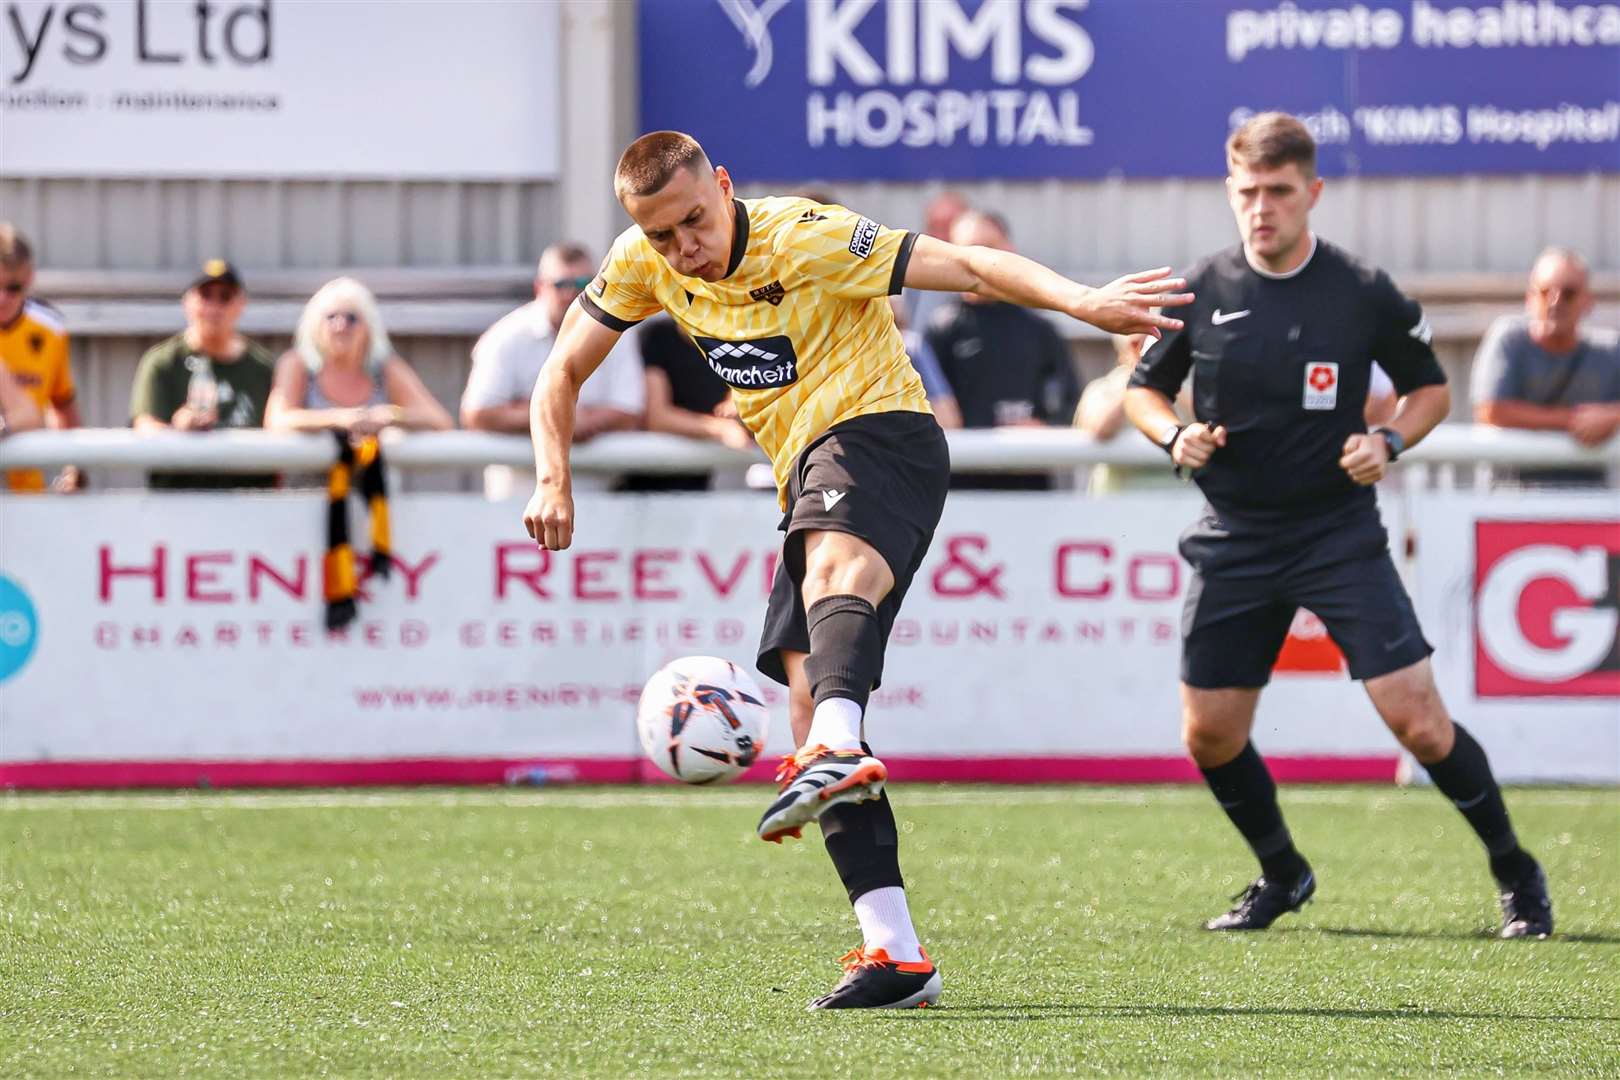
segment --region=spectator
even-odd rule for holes
[[[1476,353],[1472,378],[1475,421],[1503,428],[1566,431],[1580,446],[1593,447],[1608,441],[1620,427],[1620,339],[1614,330],[1581,328],[1593,305],[1588,269],[1580,255],[1565,248],[1548,248],[1534,261],[1526,293],[1524,315],[1502,317],[1492,325]],[[1519,481],[1535,486],[1604,484],[1605,470],[1599,466],[1518,470]]]
[[[937,311],[925,333],[955,394],[965,428],[1020,427],[1070,424],[1079,394],[1079,386],[1067,346],[1049,321],[1020,306],[966,294]],[[1012,250],[1005,223],[990,214],[971,212],[958,219],[949,238],[954,244]],[[978,477],[969,482],[952,481],[957,488],[1042,489],[1050,486],[1046,474],[1019,476],[1005,475]]]
[[[326,283],[307,303],[299,319],[293,347],[278,359],[265,416],[265,427],[283,431],[344,431],[356,436],[370,435],[389,427],[442,430],[454,427],[451,417],[407,363],[394,352],[374,296],[360,281],[345,277]]]
[[[1112,440],[1123,429],[1125,418],[1123,403],[1130,376],[1149,337],[1140,335],[1112,335],[1116,364],[1107,374],[1087,384],[1074,415],[1074,427],[1100,441]],[[1094,465],[1091,471],[1087,491],[1094,495],[1114,494],[1126,488],[1158,487],[1163,488],[1178,486],[1169,462],[1148,466]],[[1174,406],[1183,420],[1191,416],[1190,390],[1185,387]]]
[[[139,432],[261,428],[274,376],[274,357],[266,347],[241,335],[237,328],[246,305],[245,287],[235,268],[222,259],[208,260],[180,298],[187,325],[184,330],[147,351],[139,363],[133,385],[130,408],[132,426]],[[244,487],[273,487],[275,475],[234,476],[204,473],[152,473],[148,483],[155,489],[210,489]]]
[[[924,206],[924,233],[937,239],[949,240],[952,229],[957,220],[971,209],[966,199],[957,191],[945,190],[932,197]],[[907,314],[907,325],[925,333],[935,312],[952,300],[949,293],[911,289],[905,289],[902,296]]]
[[[542,254],[534,286],[536,299],[503,317],[485,332],[474,346],[472,370],[461,403],[462,423],[470,429],[523,434],[529,433],[529,402],[537,379],[569,307],[592,278],[596,266],[584,246],[565,242],[547,248]],[[583,443],[605,432],[639,429],[647,403],[642,367],[632,342],[620,341],[582,391],[573,441]]]
[[[925,333],[955,394],[967,428],[1068,424],[1079,396],[1078,383],[1066,344],[1047,320],[1019,306],[966,294],[938,312]],[[994,216],[973,211],[959,219],[950,237],[954,244],[1013,250],[1004,223]]]
[[[13,433],[38,429],[42,423],[42,417],[32,398],[24,391],[4,366],[0,364],[0,437]]]
[[[959,429],[963,426],[961,413],[952,388],[932,348],[921,330],[909,324],[905,307],[898,298],[890,296],[890,301],[908,358],[923,381],[924,389],[939,425],[946,430]],[[944,296],[948,302],[948,295],[932,292],[922,292],[926,296]]]
[[[644,370],[647,430],[718,442],[735,449],[753,448],[753,438],[739,421],[726,384],[709,368],[700,350],[666,315],[644,321],[636,334]],[[637,474],[626,477],[621,490],[634,491],[706,490],[709,485],[708,473],[686,474]]]
[[[30,296],[35,271],[32,249],[26,238],[10,222],[0,222],[0,361],[18,387],[31,399],[37,412],[50,428],[67,429],[81,427],[71,369],[69,336],[62,316],[55,308]],[[6,487],[13,492],[38,492],[47,489],[45,475],[39,470],[10,470],[6,475]],[[74,491],[81,485],[78,469],[68,465],[49,487],[58,491]]]
[[[461,403],[462,424],[469,429],[526,435],[529,431],[529,405],[535,384],[552,348],[558,331],[569,308],[594,275],[596,265],[586,248],[574,242],[549,245],[541,254],[534,283],[535,299],[504,316],[482,335],[472,350],[472,367]],[[647,403],[645,377],[633,340],[621,338],[592,378],[584,384],[580,395],[573,438],[576,445],[608,432],[641,428]],[[513,470],[497,466],[486,469],[486,495],[502,499],[515,491],[519,480]]]

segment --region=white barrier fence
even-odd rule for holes
[[[62,467],[169,469],[229,473],[260,473],[270,470],[306,471],[328,467],[336,455],[330,438],[250,430],[200,434],[174,432],[138,433],[123,429],[87,429],[68,432],[34,431],[0,440],[0,469]],[[1130,436],[1104,442],[1068,429],[1002,429],[949,431],[953,469],[964,472],[1069,469],[1097,464],[1164,466],[1164,454],[1142,439]],[[1472,425],[1442,425],[1403,458],[1403,463],[1430,466],[1480,465],[1620,465],[1620,438],[1598,448],[1581,448],[1564,435],[1504,430]],[[706,469],[742,470],[765,459],[760,454],[652,432],[605,435],[573,450],[573,464],[580,472],[687,472]],[[385,447],[392,467],[410,470],[476,467],[491,464],[532,467],[532,451],[527,438],[466,431],[434,433],[389,433]]]
[[[392,506],[397,569],[391,580],[364,583],[359,621],[340,637],[321,630],[324,501],[317,493],[92,494],[76,498],[7,497],[0,512],[0,785],[487,781],[535,774],[598,781],[643,779],[629,716],[642,679],[670,657],[709,652],[751,662],[778,546],[774,499],[741,492],[649,497],[580,496],[576,546],[557,555],[538,551],[521,531],[521,504],[463,495],[404,495]],[[1171,779],[1195,777],[1178,744],[1179,616],[1189,576],[1175,542],[1200,505],[1191,489],[1086,499],[1067,494],[955,494],[896,628],[872,714],[872,735],[902,776],[966,779]],[[1392,537],[1411,536],[1417,553],[1406,567],[1447,700],[1511,779],[1620,782],[1620,501],[1613,490],[1565,494],[1413,491],[1384,498]],[[1291,779],[1390,779],[1397,769],[1394,745],[1314,620],[1301,616],[1262,705],[1255,741]],[[196,468],[197,439],[80,433],[71,456],[48,457],[33,436],[0,443],[0,467],[78,462]],[[1164,462],[1152,447],[1100,446],[1044,438],[952,441],[960,467],[1060,467],[1095,461]],[[319,468],[328,442],[263,435],[207,439],[209,464],[250,470]],[[409,436],[392,449],[399,468],[486,462],[483,436]],[[670,467],[689,468],[727,450],[642,436]],[[580,449],[580,466],[651,469],[607,441]],[[1543,439],[1505,439],[1515,462],[1562,463]],[[1437,433],[1429,460],[1471,461],[1468,448]],[[785,710],[778,694],[771,751],[786,748]]]

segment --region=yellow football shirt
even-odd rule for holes
[[[772,197],[734,202],[735,234],[727,277],[712,283],[677,274],[634,225],[619,236],[580,304],[603,325],[622,332],[663,308],[704,354],[711,369],[734,390],[740,417],[770,458],[781,501],[796,457],[814,438],[836,424],[857,416],[893,411],[932,413],[920,378],[909,361],[887,297],[900,292],[916,234],[886,228],[843,207],[823,205],[801,198]]]
[[[9,327],[0,327],[0,360],[23,390],[32,398],[43,416],[51,406],[65,406],[73,401],[75,394],[69,356],[69,338],[65,324],[55,309],[33,300],[27,300],[18,318]],[[14,491],[42,491],[45,487],[44,474],[38,470],[11,470],[5,477],[7,487]]]

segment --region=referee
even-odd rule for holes
[[[1553,925],[1544,871],[1519,844],[1483,748],[1444,708],[1432,675],[1429,646],[1391,559],[1372,488],[1392,461],[1446,417],[1450,398],[1420,310],[1383,273],[1313,235],[1307,220],[1322,191],[1313,139],[1299,119],[1276,112],[1255,116],[1229,138],[1227,192],[1243,243],[1203,259],[1186,277],[1197,300],[1183,311],[1185,327],[1149,344],[1131,379],[1125,407],[1132,422],[1195,478],[1208,502],[1199,520],[1183,534],[1180,550],[1195,571],[1183,616],[1183,740],[1218,801],[1258,858],[1263,872],[1230,910],[1205,924],[1212,930],[1259,930],[1311,899],[1317,882],[1280,816],[1274,780],[1250,739],[1256,704],[1298,607],[1320,616],[1388,727],[1462,813],[1487,850],[1503,910],[1502,938],[1545,937]],[[1391,376],[1402,400],[1390,425],[1367,433],[1361,412],[1375,359]],[[1192,372],[1195,422],[1181,426],[1169,403]]]

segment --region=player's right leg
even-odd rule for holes
[[[888,770],[863,747],[863,715],[871,692],[881,677],[885,640],[877,609],[895,583],[887,562],[869,543],[848,533],[810,529],[789,536],[783,566],[790,578],[798,579],[809,649],[799,665],[811,704],[810,720],[796,753],[786,760],[778,776],[783,788],[762,817],[757,831],[762,839],[779,842],[786,836],[798,836],[802,828],[838,804],[870,801],[881,796]],[[786,669],[790,650],[778,649]],[[793,670],[788,669],[791,694]]]
[[[1182,670],[1183,741],[1219,804],[1261,864],[1261,876],[1238,896],[1233,909],[1205,923],[1209,930],[1263,930],[1283,914],[1298,910],[1315,893],[1315,875],[1295,847],[1279,808],[1275,781],[1250,739],[1256,705],[1295,613],[1291,605],[1273,601],[1264,580],[1220,581],[1194,575],[1185,613]]]

